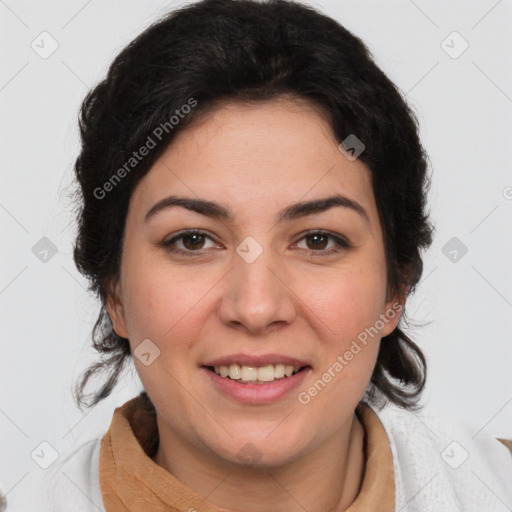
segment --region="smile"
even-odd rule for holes
[[[240,383],[261,384],[272,382],[276,380],[289,378],[297,373],[305,367],[281,364],[258,366],[260,367],[238,364],[236,363],[231,365],[209,366],[208,369],[223,378],[227,378]]]
[[[267,365],[259,367],[234,364],[229,365],[211,366],[202,366],[200,369],[216,391],[226,398],[247,404],[258,405],[270,404],[286,397],[295,396],[294,392],[302,386],[304,381],[312,371],[311,366],[296,367],[289,365]],[[233,367],[234,377],[240,376],[238,379],[231,379],[230,374]],[[263,372],[261,378],[269,380],[260,380],[259,371]],[[223,377],[220,373],[223,366],[222,372],[227,375]]]

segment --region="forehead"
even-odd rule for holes
[[[280,99],[254,103],[231,102],[214,110],[179,133],[140,182],[132,199],[136,207],[148,210],[156,203],[169,195],[179,195],[213,200],[228,205],[234,215],[259,211],[277,211],[287,204],[340,194],[362,204],[371,218],[376,212],[370,173],[366,165],[359,160],[349,161],[339,149],[336,138],[326,117],[314,105],[301,101]]]

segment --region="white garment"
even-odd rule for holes
[[[372,406],[383,424],[390,441],[394,464],[395,478],[396,512],[512,512],[512,453],[504,444],[482,431],[475,436],[466,425],[459,421],[449,419],[428,407],[417,414],[388,404],[380,411]]]
[[[391,446],[395,475],[396,512],[512,512],[512,453],[506,446],[483,431],[473,437],[468,427],[460,422],[447,419],[428,406],[417,414],[388,403],[381,409],[371,405],[386,430]],[[105,512],[101,496],[99,481],[99,458],[101,438],[86,443],[60,463],[56,463],[42,481],[41,490],[35,491],[32,496],[22,502],[18,499],[11,509],[8,502],[7,512]]]

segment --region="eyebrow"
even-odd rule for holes
[[[357,213],[369,224],[371,224],[369,217],[365,209],[356,201],[341,195],[336,195],[303,202],[299,202],[293,203],[278,212],[277,221],[280,222],[290,221],[326,211],[334,207],[340,207],[347,208]],[[234,216],[230,208],[208,200],[176,196],[169,196],[157,202],[146,214],[144,222],[147,222],[158,213],[175,206],[179,206],[209,217],[229,222],[234,220]]]

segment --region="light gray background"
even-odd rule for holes
[[[74,406],[69,389],[93,357],[89,336],[98,309],[72,262],[71,247],[74,231],[70,193],[73,163],[78,153],[77,108],[89,88],[102,78],[115,54],[155,18],[180,2],[108,0],[45,2],[0,0],[0,156],[1,160],[0,221],[2,236],[0,288],[1,327],[0,390],[0,484],[13,506],[18,495],[28,491],[31,478],[40,470],[30,454],[43,440],[51,444],[61,456],[80,443],[106,432],[114,408],[138,392],[138,384],[129,373],[113,396],[85,415]],[[425,256],[425,276],[407,309],[415,323],[428,325],[408,330],[428,357],[429,371],[425,402],[470,424],[476,434],[484,430],[492,435],[512,438],[512,269],[512,217],[511,126],[512,102],[511,50],[512,0],[493,0],[445,2],[399,0],[395,1],[319,1],[313,4],[334,17],[366,42],[379,65],[403,91],[419,117],[422,139],[431,159],[434,174],[429,206],[437,229],[434,244]],[[30,46],[42,31],[48,31],[60,47],[44,60]],[[455,30],[469,43],[469,48],[457,58],[450,57],[440,44]],[[44,236],[57,246],[59,252],[44,264],[32,252],[32,247]],[[456,263],[443,254],[443,246],[455,236],[469,249]],[[461,41],[451,36],[443,46],[453,53],[460,49]]]

